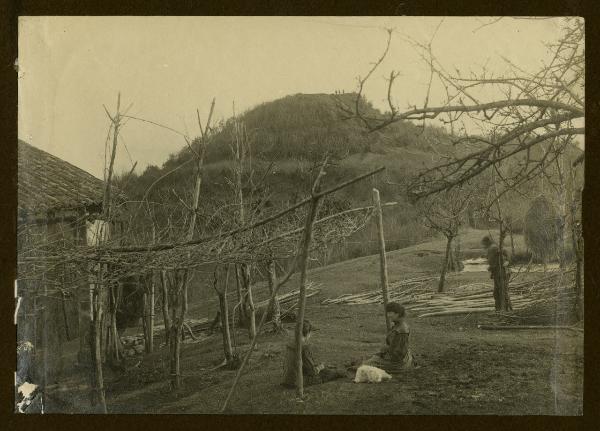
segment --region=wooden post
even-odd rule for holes
[[[150,279],[150,302],[149,329],[149,336],[148,340],[149,344],[148,348],[148,352],[152,354],[153,350],[154,342],[153,344],[154,332],[154,319],[155,297],[155,280],[154,273],[152,273]]]
[[[327,164],[328,158],[327,156],[322,165],[319,173],[312,188],[312,199],[310,208],[306,218],[305,228],[303,237],[300,281],[298,305],[297,319],[295,331],[296,351],[297,395],[302,399],[303,393],[302,350],[303,338],[302,333],[306,302],[306,282],[310,249],[310,245],[312,241],[314,224],[318,211],[321,198],[318,193],[321,177],[326,174],[324,170]]]
[[[102,414],[107,412],[106,402],[105,398],[103,374],[102,361],[102,335],[103,309],[102,304],[103,300],[100,287],[96,284],[94,295],[95,308],[93,315],[93,340],[94,346],[92,359],[94,364],[95,384],[96,399],[99,401]],[[103,279],[103,265],[101,265],[100,273],[98,277],[101,283]]]
[[[386,255],[382,213],[379,190],[375,188],[373,190],[373,199],[376,215],[376,219],[378,231],[378,235],[380,255],[380,271],[381,285],[384,308],[384,314],[386,323],[386,327],[388,331],[391,329],[391,323],[387,315],[386,309],[389,301],[388,286],[388,277]]]
[[[233,381],[232,386],[225,400],[221,409],[221,413],[225,412],[228,406],[232,396],[239,381],[242,373],[252,353],[259,334],[267,318],[267,313],[263,313],[256,332],[255,336],[252,340],[250,346],[245,355]],[[325,196],[350,185],[362,179],[375,174],[383,170],[385,168],[380,168],[363,175],[359,176],[336,186],[323,192],[316,193],[321,175],[321,173],[317,179],[313,188],[313,192],[310,200],[306,200],[304,203],[311,201],[314,203],[315,199]],[[299,257],[299,250],[298,252],[295,259],[286,275],[282,278],[278,280],[272,292],[267,309],[272,307],[277,294],[280,288],[289,280],[295,269]],[[297,249],[300,250],[300,246],[305,250],[307,244],[304,242],[306,235],[303,235],[303,241]],[[301,362],[301,354],[300,359]]]

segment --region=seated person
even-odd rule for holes
[[[322,364],[317,365],[315,361],[309,344],[308,343],[312,333],[312,325],[308,320],[304,320],[302,328],[302,364],[303,380],[304,386],[308,386],[323,383],[343,377],[347,376],[345,372],[340,371],[326,367]],[[297,375],[296,356],[296,343],[295,336],[292,336],[286,347],[286,353],[284,359],[284,378],[282,385],[289,388],[295,388]]]
[[[410,368],[414,365],[413,357],[409,347],[409,337],[410,331],[405,319],[405,309],[401,304],[394,302],[389,302],[386,307],[386,312],[389,319],[393,322],[393,326],[388,332],[386,339],[386,345],[384,345],[380,352],[363,363],[366,365],[371,365],[383,369],[389,373],[398,372],[403,369]]]

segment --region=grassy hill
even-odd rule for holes
[[[416,220],[416,213],[410,204],[405,201],[402,188],[388,183],[399,183],[432,162],[432,145],[439,149],[447,143],[448,138],[442,129],[430,128],[423,130],[408,122],[400,122],[392,125],[381,132],[367,133],[359,121],[344,119],[335,96],[326,94],[297,94],[257,106],[238,116],[250,133],[252,159],[244,178],[244,183],[249,183],[250,170],[255,181],[265,178],[261,191],[267,190],[274,208],[295,203],[307,195],[314,177],[314,166],[321,161],[325,151],[329,151],[333,161],[323,182],[324,188],[380,166],[388,168],[383,174],[345,189],[327,199],[326,208],[345,208],[370,204],[373,186],[379,188],[383,201],[400,201],[400,206],[386,210],[385,221],[389,249],[413,244],[426,238],[429,234]],[[179,205],[179,198],[189,202],[194,185],[195,169],[194,163],[185,163],[191,160],[192,154],[186,146],[177,153],[170,156],[161,167],[150,166],[144,172],[129,179],[125,188],[132,201],[141,199],[151,185],[155,184],[147,195],[150,201]],[[201,193],[203,197],[199,221],[201,225],[213,215],[215,206],[233,199],[233,191],[228,181],[233,178],[231,149],[233,121],[228,119],[213,137],[207,149]],[[372,238],[374,233],[369,231],[358,235],[348,244],[330,256],[332,261],[374,253],[376,249]],[[361,110],[372,116],[382,115],[366,101],[361,101]],[[352,103],[356,94],[338,95],[345,103]],[[245,194],[250,202],[250,190],[246,187]]]
[[[357,94],[330,95],[326,94],[296,94],[256,106],[238,117],[250,134],[251,156],[244,177],[244,184],[249,184],[250,174],[256,183],[263,177],[264,182],[256,193],[268,193],[271,206],[276,209],[292,204],[307,196],[315,174],[316,167],[326,151],[330,152],[334,164],[327,169],[323,187],[329,186],[380,166],[386,166],[385,172],[369,180],[360,182],[327,198],[323,211],[362,206],[371,202],[372,188],[378,187],[383,201],[397,201],[400,205],[386,210],[384,220],[388,249],[392,250],[418,243],[430,237],[430,233],[419,221],[414,207],[406,200],[403,187],[398,185],[414,177],[415,173],[437,162],[441,154],[448,153],[453,146],[449,135],[442,128],[428,127],[422,129],[409,122],[397,122],[380,131],[369,134],[357,119],[345,119],[339,103],[352,104]],[[139,176],[135,175],[127,182],[126,191],[133,200],[141,199],[152,184],[148,199],[163,205],[181,206],[180,199],[190,203],[195,177],[195,165],[191,162],[192,154],[186,146],[177,153],[170,156],[161,167],[150,166]],[[202,199],[198,224],[203,228],[210,228],[208,221],[214,219],[215,208],[233,201],[233,158],[231,150],[234,122],[230,119],[220,126],[207,148],[201,193]],[[375,253],[377,249],[374,227],[368,227],[331,252],[325,264]],[[503,199],[523,214],[528,203],[516,194]],[[377,117],[383,115],[366,100],[360,100],[360,109],[366,115]],[[256,197],[247,186],[244,191],[249,206],[256,204]],[[473,227],[486,227],[490,220],[480,215]],[[230,213],[223,213],[223,218],[234,216],[235,207],[230,207]]]

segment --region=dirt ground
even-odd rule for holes
[[[305,399],[299,401],[294,391],[281,387],[283,351],[287,338],[293,335],[293,324],[287,324],[288,335],[268,333],[262,336],[230,404],[229,414],[417,414],[562,415],[581,415],[583,407],[583,332],[563,330],[485,331],[477,328],[477,323],[492,323],[498,320],[494,313],[420,318],[409,314],[412,347],[418,366],[379,384],[355,384],[350,377],[307,388]],[[133,360],[125,372],[106,371],[107,404],[109,413],[218,413],[231,385],[235,372],[226,370],[211,371],[223,358],[220,333],[201,341],[183,344],[181,361],[184,383],[180,390],[171,393],[167,377],[168,357],[164,347],[140,360]],[[342,366],[352,359],[377,352],[385,336],[385,323],[381,305],[320,305],[323,299],[344,293],[374,288],[377,284],[377,262],[374,257],[366,257],[311,271],[311,280],[320,283],[321,293],[308,300],[307,316],[318,329],[311,339],[317,359],[327,364]],[[390,253],[390,281],[434,271],[440,259],[438,241]],[[74,369],[49,395],[47,411],[90,412],[88,381],[84,370]],[[487,273],[465,273],[450,276],[449,288],[472,282],[490,282]],[[235,331],[239,354],[245,352],[249,341],[246,331]]]

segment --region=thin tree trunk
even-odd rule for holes
[[[94,345],[93,354],[94,380],[95,385],[94,389],[96,394],[97,400],[100,403],[101,413],[107,413],[104,386],[102,362],[102,358],[101,354],[102,348],[102,317],[103,313],[102,306],[102,298],[98,287],[96,287],[95,300],[96,303],[95,308],[93,324],[93,341]]]
[[[118,334],[116,319],[118,304],[117,295],[115,291],[117,287],[116,283],[111,283],[110,289],[111,301],[111,308],[110,319],[111,327],[110,325],[111,333],[111,348],[114,361],[119,361],[120,345],[120,338]]]
[[[583,286],[582,279],[582,264],[581,259],[578,258],[576,262],[575,284],[576,296],[575,300],[576,302],[575,307],[576,305],[576,315],[578,320],[582,321],[584,317],[584,302],[582,284]]]
[[[266,311],[272,316],[272,320],[275,332],[281,331],[283,328],[281,320],[281,310],[279,301],[277,295],[274,298],[272,307]],[[267,267],[269,279],[268,282],[269,292],[272,297],[275,287],[277,284],[277,277],[275,265],[275,262],[272,260],[268,262],[268,267]]]
[[[90,381],[91,395],[90,400],[92,406],[96,406],[99,399],[99,395],[97,391],[97,381],[96,358],[96,325],[95,321],[96,307],[94,297],[95,284],[90,283],[88,290],[89,312],[89,317],[90,319],[88,323],[87,339],[89,347],[90,355],[89,359],[90,361]],[[34,306],[35,308],[35,301]]]
[[[167,276],[165,270],[161,270],[160,275],[161,279],[162,301],[163,321],[165,330],[165,343],[170,346],[170,340],[171,320],[169,314],[169,304],[168,281]]]
[[[251,339],[253,338],[256,333],[256,316],[255,307],[253,299],[252,289],[250,277],[250,267],[244,264],[242,267],[242,269],[244,276],[244,281],[246,293],[247,302],[248,306],[249,322],[249,335]]]
[[[144,340],[144,348],[146,353],[150,352],[149,351],[149,329],[148,308],[149,308],[148,303],[148,299],[149,295],[146,291],[146,285],[144,288],[142,295],[142,320]]]
[[[251,341],[250,345],[236,373],[234,380],[225,400],[221,409],[221,413],[225,412],[228,406],[232,396],[239,382],[242,373],[245,368],[254,349],[259,334],[267,318],[267,313],[263,313],[257,329],[257,333]],[[267,308],[270,308],[273,304],[279,290],[289,279],[293,273],[296,265],[296,260],[295,260],[287,274],[276,284],[271,295]]]
[[[243,322],[243,326],[247,324],[246,301],[244,295],[242,286],[242,282],[240,274],[240,267],[236,265],[235,267],[236,279],[236,283],[237,291],[239,316],[240,322]]]
[[[114,118],[109,116],[113,124],[114,129],[113,132],[113,144],[110,158],[110,162],[106,180],[106,183],[103,200],[103,206],[104,220],[109,221],[111,214],[111,184],[116,153],[116,149],[118,142],[118,136],[120,125],[120,91],[118,94],[117,107],[117,111]]]
[[[507,276],[504,264],[504,259],[503,250],[506,233],[503,216],[500,204],[500,199],[498,193],[495,174],[495,170],[492,170],[492,176],[496,203],[497,207],[499,226],[498,258],[499,262],[499,274],[500,288],[498,293],[499,295],[499,307],[501,311],[512,311],[512,306],[508,289],[508,283]]]
[[[387,314],[387,305],[389,301],[388,286],[388,275],[386,255],[385,240],[383,226],[382,212],[380,198],[379,190],[375,188],[373,190],[373,200],[375,208],[376,221],[378,232],[378,240],[380,256],[380,279],[382,292],[384,312],[386,327],[388,331],[391,329],[391,323]]]
[[[569,184],[565,184],[569,181],[568,175],[565,179],[564,162],[564,153],[561,153],[559,157],[555,159],[561,187],[559,189],[560,198],[559,230],[559,239],[558,256],[560,267],[560,269],[564,270],[566,266],[566,255],[567,235],[568,231],[567,226],[569,191],[568,192]]]
[[[108,358],[108,354],[110,347],[110,328],[107,329],[106,315],[108,315],[110,319],[110,314],[106,312],[103,307],[103,310],[100,321],[100,330],[101,350],[102,363],[106,363]]]
[[[575,310],[576,316],[579,321],[583,320],[584,316],[583,283],[582,277],[583,273],[582,269],[583,261],[583,240],[577,226],[577,209],[575,197],[573,191],[573,170],[571,170],[569,189],[570,191],[570,217],[572,244],[573,252],[575,260]]]
[[[154,324],[155,292],[155,283],[154,274],[151,275],[150,291],[150,295],[149,318],[149,326],[148,349],[148,353],[152,353],[154,349],[154,345],[153,341],[154,337]]]
[[[225,358],[228,364],[232,362],[233,358],[233,354],[230,331],[229,322],[228,308],[227,297],[227,291],[218,294],[220,313],[221,326],[222,330],[223,344]]]
[[[236,120],[234,111],[235,145],[232,149],[237,162],[235,169],[236,179],[235,188],[237,204],[239,205],[239,219],[240,227],[245,226],[245,212],[243,186],[242,182],[246,157],[246,146],[249,146],[245,126]],[[256,318],[250,276],[250,265],[241,263],[240,267],[243,290],[243,302],[241,310],[241,316],[248,319],[248,323],[249,337],[252,339],[256,333]]]
[[[172,311],[171,326],[172,329],[169,338],[171,358],[171,385],[172,389],[176,389],[180,387],[181,383],[180,372],[180,359],[181,343],[183,335],[183,327],[188,306],[188,301],[187,296],[188,292],[189,270],[184,270],[182,279],[180,280],[177,271],[175,286],[177,287],[176,296],[173,302],[170,306]],[[210,125],[215,103],[214,97],[213,99],[206,125],[203,129],[198,110],[198,123],[201,134],[201,140],[199,146],[199,152],[197,160],[197,168],[195,185],[193,195],[193,201],[191,211],[191,218],[187,234],[187,241],[192,241],[196,226],[196,214],[199,204],[200,189],[202,181],[202,171],[204,155],[210,131]],[[178,317],[176,313],[178,306],[180,313]]]
[[[105,265],[99,264],[98,282],[95,286],[90,286],[90,306],[93,331],[91,348],[93,345],[92,361],[94,388],[98,400],[99,400],[102,413],[107,413],[102,366],[102,355],[104,328],[103,304],[104,298],[101,291],[106,288],[102,283],[104,278]],[[113,127],[113,143],[110,158],[110,162],[106,180],[106,184],[103,196],[102,216],[103,224],[100,226],[99,233],[98,243],[105,242],[109,234],[112,201],[111,203],[111,184],[118,140],[118,135],[120,124],[120,92],[117,101],[117,110],[114,118],[107,113],[111,120]],[[112,290],[108,294],[112,294]]]
[[[95,407],[98,403],[99,396],[97,390],[96,368],[95,364],[96,358],[95,350],[96,352],[95,333],[96,333],[94,320],[93,319],[88,322],[88,330],[89,336],[87,340],[89,348],[90,354],[90,375],[89,373],[90,381],[90,403],[92,407]]]
[[[78,329],[79,343],[78,362],[79,364],[88,363],[87,354],[89,350],[89,339],[90,335],[89,331],[90,329],[89,320],[86,315],[92,311],[84,305],[88,302],[81,299],[81,297],[83,294],[79,288],[78,297]]]
[[[221,328],[225,360],[228,365],[232,364],[233,358],[234,360],[230,331],[229,322],[228,303],[227,298],[230,270],[231,266],[227,263],[225,272],[223,275],[222,267],[216,267],[214,275],[215,277],[213,286],[218,298],[219,304],[219,310],[218,317],[221,324]],[[222,288],[217,287],[221,284]],[[217,320],[215,319],[213,326]]]
[[[178,283],[179,288],[180,312],[179,316],[174,317],[174,330],[172,334],[171,342],[173,346],[172,351],[172,365],[171,384],[173,389],[178,389],[181,385],[180,360],[181,344],[181,340],[183,332],[183,325],[188,306],[187,301],[188,275],[188,271],[185,270],[180,284]]]
[[[447,243],[445,253],[445,255],[442,267],[438,286],[438,292],[444,292],[445,277],[450,257],[452,241],[453,238],[450,236],[448,237],[447,238]]]
[[[302,333],[306,303],[306,284],[310,246],[312,241],[314,224],[318,211],[321,198],[317,193],[321,177],[325,174],[324,169],[327,163],[328,158],[326,157],[312,189],[312,198],[311,205],[306,220],[305,228],[303,237],[300,281],[297,319],[295,331],[296,353],[297,394],[301,399],[304,394],[304,387],[302,367]]]

